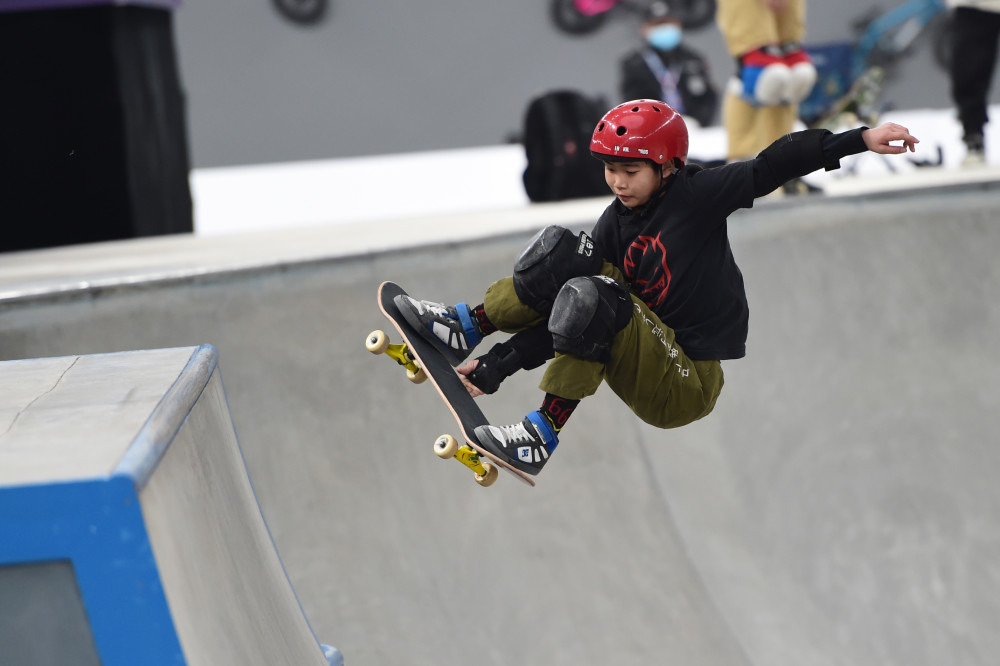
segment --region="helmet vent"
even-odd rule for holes
[[[626,134],[627,130],[624,126],[619,126],[616,131],[616,132],[618,136],[622,136]]]
[[[636,112],[640,111],[640,107],[638,106],[636,106],[631,109],[631,112]]]
[[[597,130],[598,132],[603,131],[603,130],[605,126],[605,122],[601,121],[597,128]]]
[[[661,109],[655,105],[651,107],[654,111],[659,112],[661,112]]]

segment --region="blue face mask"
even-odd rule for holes
[[[648,33],[647,40],[650,45],[657,50],[666,51],[672,50],[680,44],[682,37],[682,31],[679,25],[669,23],[652,28]]]

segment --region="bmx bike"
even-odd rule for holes
[[[557,27],[566,33],[573,35],[583,35],[591,33],[601,28],[612,15],[621,13],[642,14],[648,6],[648,1],[638,0],[550,0],[550,16]],[[716,0],[675,0],[670,3],[672,8],[679,16],[684,28],[693,30],[704,27],[714,20],[716,9]]]

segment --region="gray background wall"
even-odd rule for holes
[[[342,157],[501,144],[519,128],[526,104],[536,95],[557,88],[570,88],[618,102],[618,60],[638,42],[636,17],[620,15],[594,35],[573,38],[558,31],[549,20],[548,0],[332,0],[326,18],[319,25],[300,27],[282,18],[268,0],[187,0],[176,13],[176,37],[184,84],[188,94],[188,117],[193,166],[203,167]],[[899,108],[950,108],[947,76],[932,63],[928,47],[923,43],[886,91],[886,99]],[[874,3],[864,0],[813,1],[809,2],[808,43],[848,40],[850,20],[875,6],[893,7],[903,0]],[[720,87],[733,68],[715,24],[687,35],[688,44],[706,54]]]

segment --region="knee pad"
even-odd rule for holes
[[[791,81],[791,70],[785,63],[780,50],[776,47],[763,47],[745,54],[739,58],[739,78],[742,85],[741,95],[750,102],[759,106],[772,106],[782,104]]]
[[[630,320],[634,309],[632,299],[625,288],[610,278],[603,276],[576,277],[568,281],[559,292],[552,309],[548,327],[553,337],[553,347],[555,351],[570,354],[584,359],[608,363],[611,344],[616,334],[626,326]]]
[[[592,239],[583,231],[576,237],[567,229],[552,224],[539,232],[529,243],[515,263],[513,278],[514,290],[520,300],[542,314],[548,314],[561,287],[571,278],[599,273],[603,261]]]

